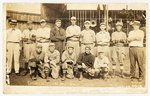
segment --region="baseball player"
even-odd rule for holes
[[[113,65],[112,66],[113,74],[112,78],[113,77],[115,76],[116,64],[119,64],[120,66],[121,76],[123,79],[124,76],[123,71],[123,67],[124,63],[123,65],[125,57],[124,45],[127,41],[127,38],[125,33],[123,32],[122,32],[121,28],[122,30],[123,23],[121,22],[117,22],[116,25],[116,30],[118,31],[113,32],[112,35],[113,49],[112,53],[112,57]]]
[[[11,20],[10,25],[11,25],[11,29],[10,27],[6,32],[6,44],[7,48],[6,46],[7,50],[7,74],[10,74],[11,72],[13,59],[14,61],[14,66],[16,75],[20,75],[19,70],[20,65],[19,63],[19,59],[21,47],[20,44],[21,44],[20,42],[22,39],[22,33],[17,27],[16,29],[17,24],[17,20]]]
[[[48,27],[47,26],[46,20],[45,19],[41,19],[40,22],[41,27],[37,29],[36,35],[37,39],[37,44],[41,44],[42,45],[42,49],[45,53],[47,51],[49,46],[50,40],[50,33],[51,29]]]
[[[96,42],[97,48],[97,52],[100,50],[104,50],[105,52],[104,51],[105,56],[107,56],[110,60],[110,51],[109,47],[110,43],[110,36],[109,32],[106,31],[106,24],[105,23],[101,23],[100,26],[100,33],[99,31],[96,35]]]
[[[85,28],[81,33],[80,39],[81,43],[81,51],[82,53],[85,52],[85,46],[90,46],[91,48],[91,52],[94,56],[95,55],[94,51],[95,41],[95,32],[94,31],[90,29],[91,22],[89,21],[85,21],[84,24]]]
[[[76,63],[76,55],[74,51],[74,47],[70,45],[67,47],[67,50],[63,52],[62,57],[62,64],[63,62],[62,66],[63,72],[63,76],[62,81],[66,80],[65,79],[65,77],[70,78],[70,79],[74,78],[74,76],[73,72],[74,66]]]
[[[36,34],[35,36],[36,32],[33,28],[32,21],[28,21],[27,24],[27,30],[26,28],[23,32],[22,38],[23,42],[23,51],[25,59],[25,70],[23,74],[21,75],[26,75],[27,71],[27,67],[29,59],[30,58],[33,51],[35,51],[36,45]]]
[[[36,80],[38,78],[36,78],[39,73],[43,79],[44,78],[46,77],[44,73],[44,67],[43,69],[44,61],[45,54],[42,50],[42,45],[37,45],[36,48],[37,49],[33,51],[31,57],[30,57],[28,66],[30,71],[30,75],[32,80]]]
[[[90,46],[86,46],[85,48],[85,52],[80,54],[77,60],[77,65],[79,70],[79,74],[80,74],[79,80],[82,80],[83,78],[83,72],[86,72],[88,74],[90,79],[91,79],[91,76],[93,76],[93,67],[95,58],[94,55],[92,55],[90,51],[91,49],[91,47]]]
[[[135,75],[136,63],[137,62],[139,70],[139,77],[138,79],[140,83],[144,78],[144,73],[143,64],[145,64],[145,56],[144,49],[143,45],[144,33],[143,31],[139,29],[141,24],[140,23],[139,21],[134,21],[132,25],[133,26],[133,30],[129,32],[128,38],[129,44],[129,50],[130,64],[131,62],[130,69],[131,67],[130,72],[131,76],[131,80],[135,79]]]
[[[74,17],[71,17],[71,24],[68,28],[67,26],[66,33],[67,45],[68,45],[72,44],[74,48],[77,58],[80,52],[79,42],[80,38],[81,28],[80,27],[76,25],[76,17],[72,16]]]
[[[50,38],[51,42],[55,43],[56,50],[58,50],[62,56],[62,53],[65,49],[65,44],[66,34],[65,30],[61,27],[61,20],[59,19],[58,18],[55,22],[55,26],[51,29]]]
[[[95,59],[94,65],[95,75],[98,76],[98,75],[102,76],[102,77],[104,80],[108,77],[109,67],[110,62],[108,58],[104,55],[104,50],[99,50],[98,53],[98,55]]]
[[[44,68],[46,75],[47,82],[51,81],[50,80],[49,76],[51,73],[51,76],[55,79],[59,77],[59,73],[60,67],[59,65],[60,61],[60,55],[59,51],[55,49],[55,44],[54,43],[50,43],[49,46],[49,50],[46,52],[44,60],[45,64],[44,63]]]

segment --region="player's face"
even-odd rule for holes
[[[103,31],[107,28],[106,27],[105,25],[101,25],[100,27],[101,31]]]
[[[71,19],[71,24],[74,25],[76,24],[76,19]]]
[[[123,26],[116,26],[117,31],[121,31],[122,27]]]
[[[86,27],[84,28],[89,29],[90,28],[90,24],[88,23],[87,23],[83,25]]]
[[[98,55],[99,58],[103,58],[104,55],[105,54],[100,52]]]
[[[45,27],[46,26],[46,22],[41,22],[40,25],[41,23],[41,27]]]
[[[37,47],[36,50],[39,54],[40,53],[42,52],[42,48]]]
[[[30,23],[27,27],[29,27],[27,28],[31,30],[33,27],[32,23],[31,25]]]
[[[73,53],[73,48],[68,48],[68,53],[71,54]]]
[[[57,27],[61,27],[61,22],[57,22],[55,23]]]
[[[14,24],[12,24],[11,27],[14,28],[17,26]]]
[[[55,48],[55,46],[50,46],[49,48],[50,52],[54,52]]]
[[[88,55],[90,53],[90,49],[89,48],[85,48],[85,51]]]

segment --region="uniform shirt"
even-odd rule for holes
[[[122,32],[116,32],[118,31],[112,33],[112,41],[116,40],[120,41],[118,40],[126,40],[127,38],[126,34],[125,33],[121,31]],[[120,44],[121,44],[121,43],[120,42]]]
[[[94,64],[94,68],[107,67],[108,67],[108,63],[109,65],[110,63],[109,59],[105,56],[104,57],[100,59],[101,58],[97,57],[96,56]]]
[[[110,35],[109,32],[103,31],[101,31],[97,33],[96,36],[96,40],[97,44],[105,44],[109,46],[110,39]]]
[[[10,28],[6,31],[7,33],[5,34],[7,34],[6,38],[8,38],[5,40],[12,42],[20,42],[20,41],[22,38],[22,33],[19,29],[15,28],[15,29]]]
[[[28,38],[28,39],[32,38],[32,35],[36,35],[36,31],[32,29],[32,30],[27,29],[23,31],[22,36],[24,38]],[[28,42],[29,42],[29,41],[28,40]]]
[[[89,29],[90,30],[83,30],[81,33],[81,37],[82,35],[81,39],[81,43],[94,43],[95,41],[95,32],[93,30]]]
[[[52,62],[56,64],[60,62],[60,54],[58,50],[54,50],[54,52],[53,53],[48,50],[45,55],[44,61],[45,63]]]
[[[82,65],[83,62],[86,66],[90,67],[93,67],[95,57],[90,53],[91,54],[88,54],[84,52],[85,53],[82,53],[80,54],[78,59],[77,62],[79,65]]]
[[[30,59],[35,59],[37,61],[35,62],[40,62],[40,61],[44,62],[45,53],[44,52],[38,53],[37,53],[36,49],[31,55]]]
[[[65,40],[65,34],[66,34],[64,29],[63,28],[59,28],[55,26],[55,27],[51,29],[50,36],[51,41],[54,42],[52,41],[56,42],[61,41],[61,42]]]
[[[38,28],[36,33],[37,41],[39,41],[41,36],[42,37],[49,39],[47,38],[50,38],[50,33],[51,29],[49,27],[46,27],[42,28]],[[43,40],[45,39],[40,39],[42,40]]]
[[[68,53],[68,51],[64,51],[62,55],[62,61],[65,62],[67,60],[71,60],[75,62],[76,60],[76,56],[74,52],[71,54]]]
[[[128,38],[130,42],[129,45],[130,46],[136,46],[143,47],[143,46],[144,32],[142,30],[138,29],[139,30],[134,30],[129,32],[129,34]],[[131,39],[137,39],[139,40],[134,40]],[[130,40],[131,40],[132,40],[131,42]]]
[[[67,26],[66,33],[66,37],[70,37],[71,36],[76,35],[80,36],[81,30],[82,29],[78,26],[76,25],[72,26],[72,25],[68,27]],[[68,39],[75,40],[79,40],[79,38],[72,37]]]

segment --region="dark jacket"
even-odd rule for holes
[[[90,54],[92,53],[88,54],[86,54],[85,52],[80,54],[78,59],[77,60],[77,64],[82,65],[83,62],[86,66],[93,68],[91,67],[93,67],[95,58],[94,55]]]

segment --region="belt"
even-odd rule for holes
[[[141,46],[130,46],[130,48],[144,48]]]
[[[18,42],[8,41],[7,43],[20,43]]]
[[[42,41],[38,41],[36,42],[43,43],[49,43],[49,41],[41,42]]]
[[[80,44],[88,45],[92,45],[94,43],[82,43]]]
[[[32,44],[36,42],[29,42],[31,43],[27,42],[23,42],[26,44]]]
[[[97,46],[109,46],[106,44],[97,44]]]
[[[68,41],[79,42],[79,40],[73,40],[69,39]]]

